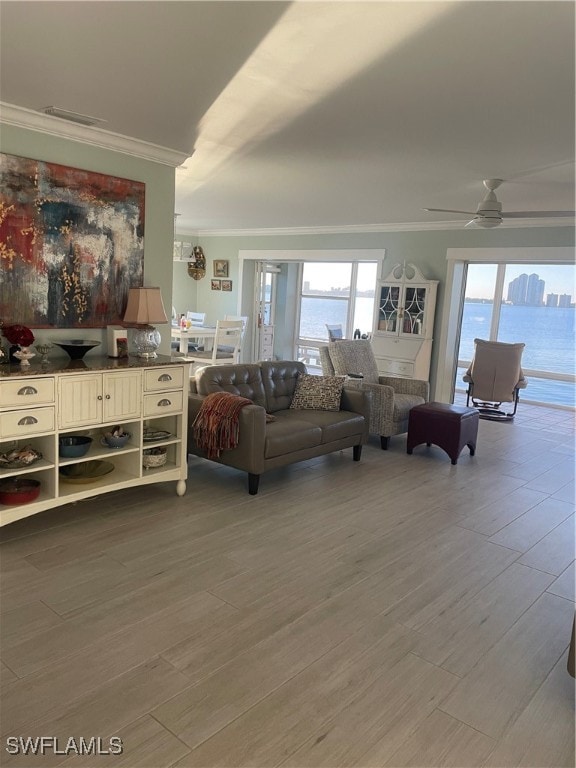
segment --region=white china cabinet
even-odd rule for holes
[[[380,374],[428,380],[433,338],[433,327],[438,281],[427,280],[416,266],[404,263],[395,265],[391,272],[377,282],[372,345]]]

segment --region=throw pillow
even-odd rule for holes
[[[340,410],[340,402],[345,376],[319,376],[308,374],[299,374],[290,408],[295,409],[306,409],[336,411]]]

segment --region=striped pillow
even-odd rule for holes
[[[345,376],[319,376],[301,373],[298,377],[290,409],[306,409],[336,411],[340,410],[340,402]]]

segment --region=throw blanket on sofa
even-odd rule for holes
[[[208,459],[218,458],[223,450],[235,448],[238,444],[239,432],[239,413],[244,406],[253,404],[251,400],[240,396],[225,392],[215,392],[206,396],[193,423],[193,437],[198,447],[207,454]]]

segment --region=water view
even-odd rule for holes
[[[576,310],[571,307],[522,306],[504,304],[501,308],[500,324],[498,340],[506,342],[524,342],[523,368],[574,375],[576,366],[576,342],[575,324]],[[340,323],[345,327],[347,306],[346,302],[331,298],[302,298],[300,338],[327,340],[326,323]],[[474,349],[474,338],[489,339],[492,303],[465,302],[464,308],[459,360],[471,360]],[[521,394],[523,399],[546,403],[576,406],[575,387],[572,382],[553,381],[528,375],[529,385]],[[359,297],[356,301],[354,328],[359,328],[363,332],[371,332],[373,321],[373,298]],[[458,389],[466,388],[461,376],[465,369],[459,369],[456,384]]]
[[[522,361],[523,368],[569,374],[575,374],[575,320],[576,312],[573,307],[526,306],[503,304],[501,308],[498,340],[507,343],[524,342],[525,346]],[[459,356],[459,360],[472,360],[475,338],[489,339],[492,303],[465,302],[463,316]],[[575,387],[573,382],[552,381],[528,375],[528,388],[521,393],[522,398],[533,401],[575,406]],[[462,379],[463,369],[458,371],[457,388],[465,388]]]

